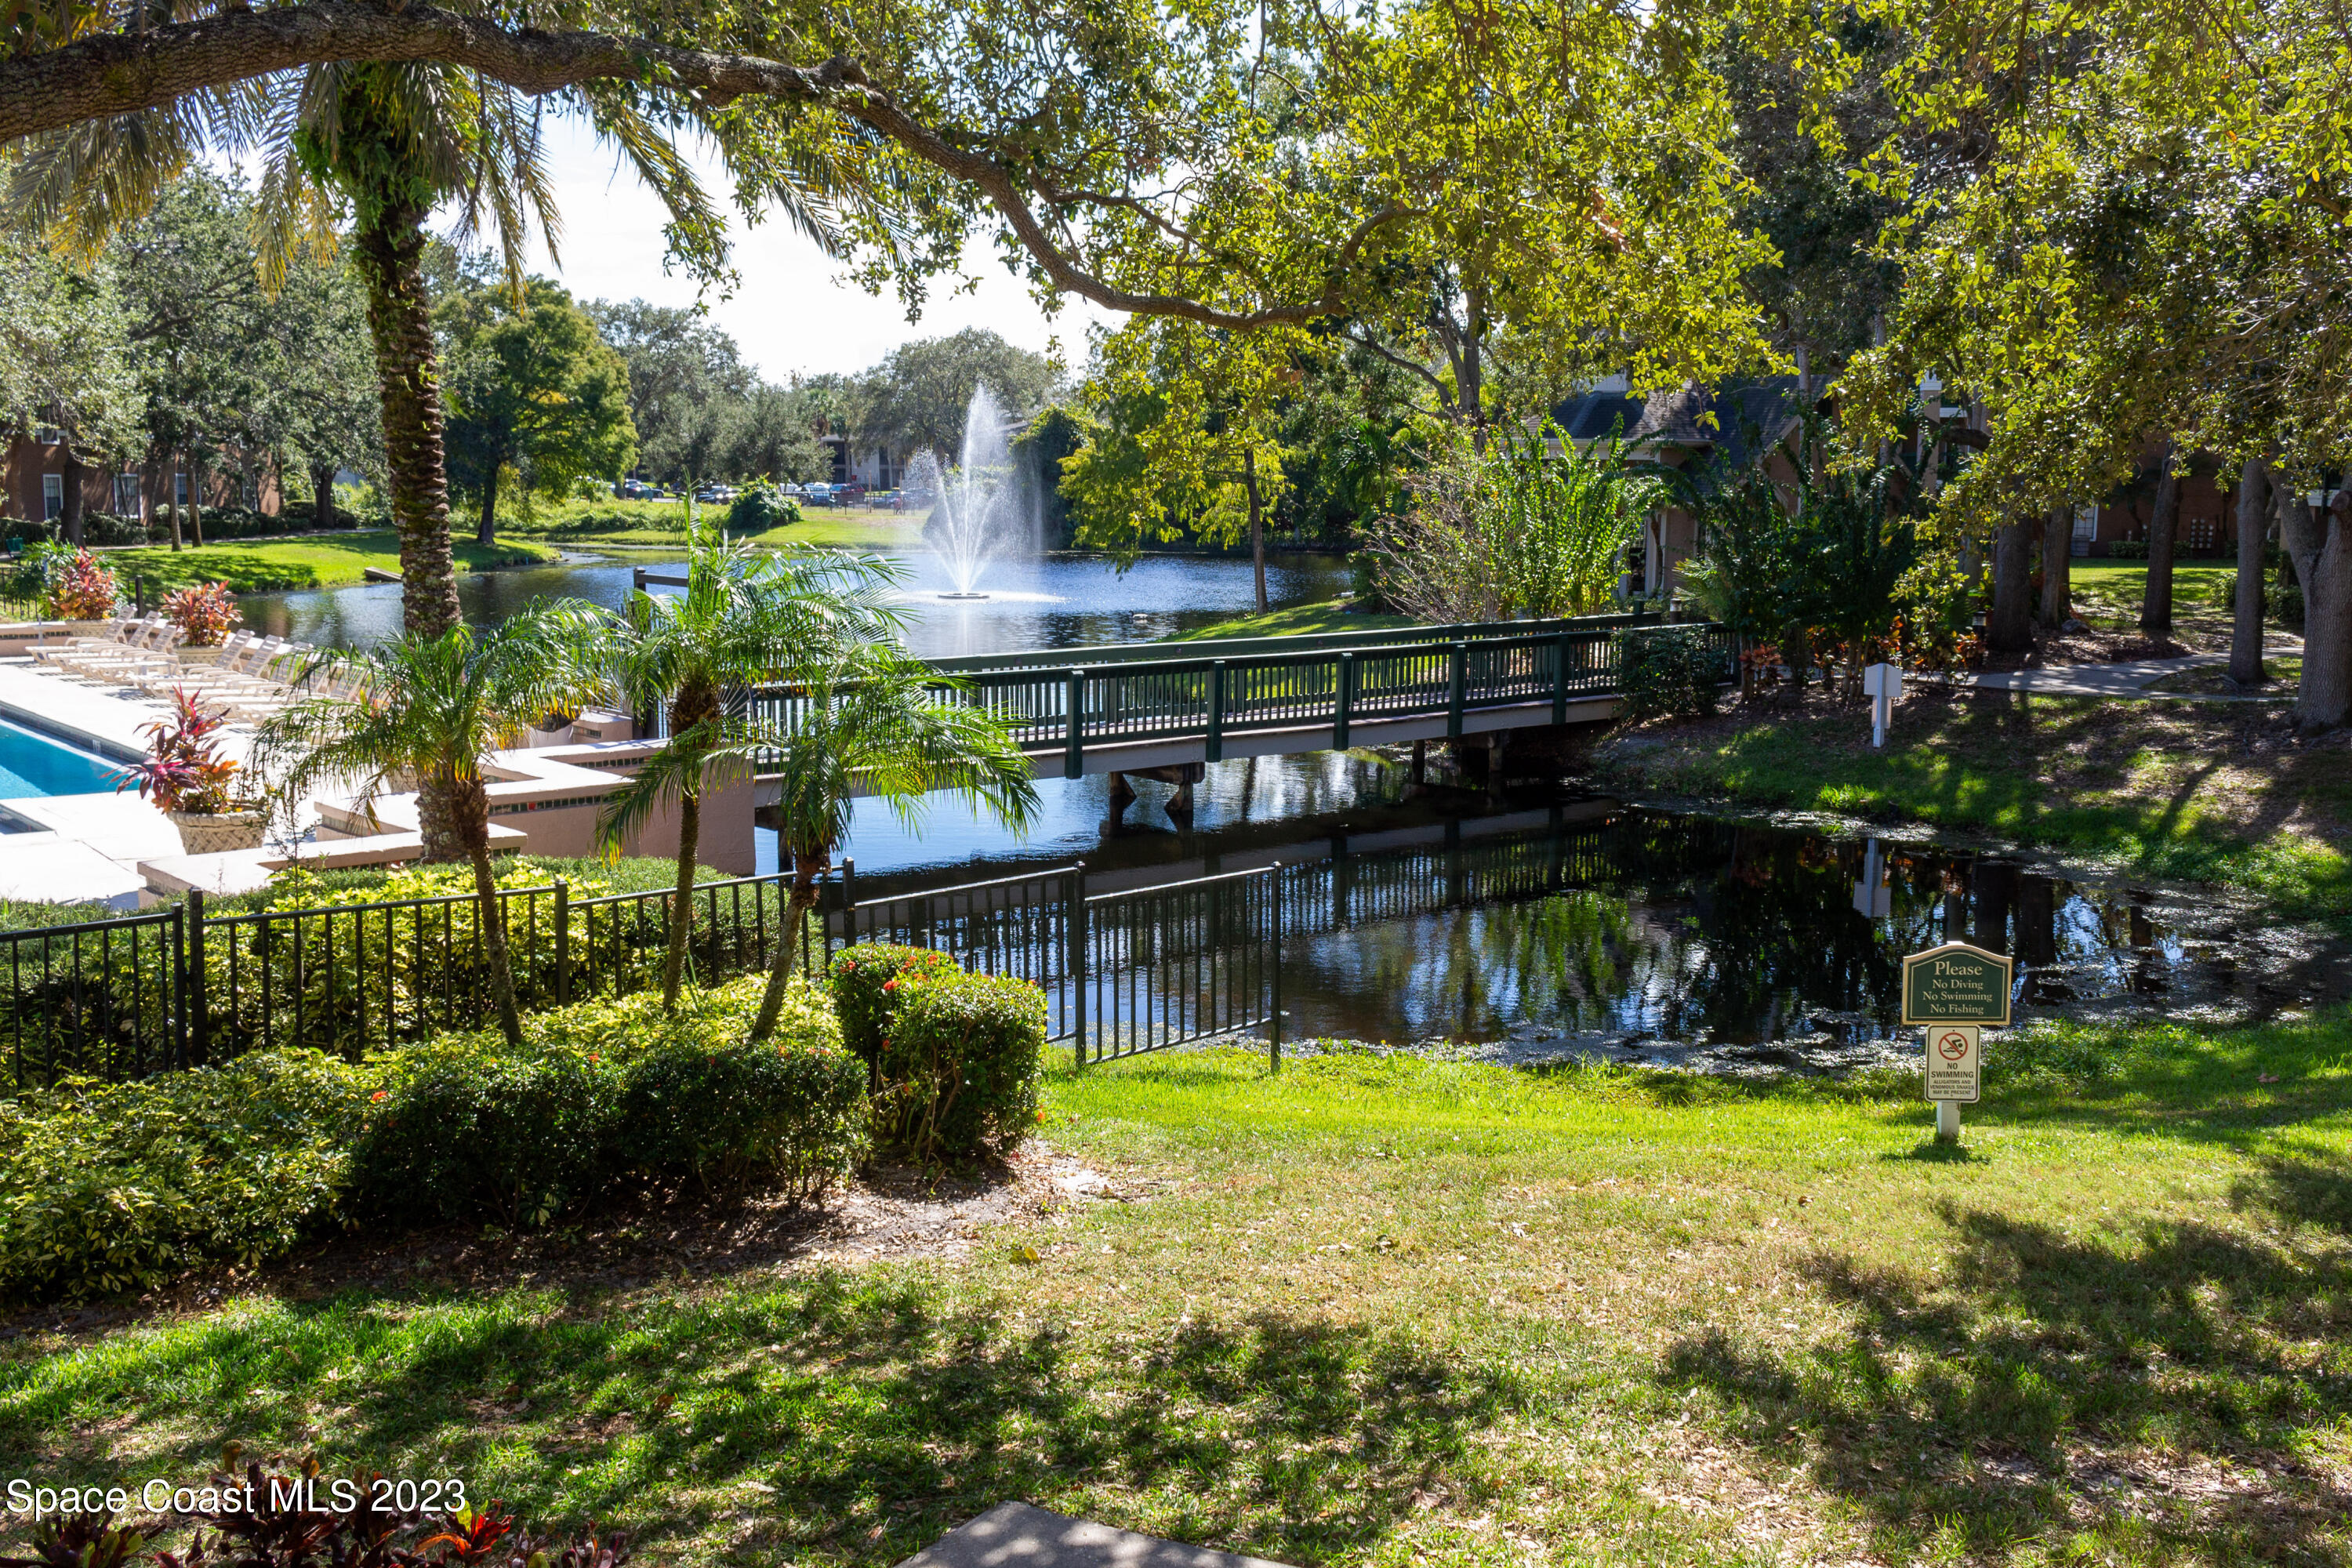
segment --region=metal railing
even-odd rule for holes
[[[1528,723],[1565,723],[1571,703],[1622,693],[1622,631],[1658,624],[1654,616],[1614,616],[1547,623],[1506,623],[1520,629],[1436,628],[1431,631],[1340,634],[1330,639],[1250,639],[1231,648],[1209,643],[1181,655],[1142,658],[1127,649],[1082,649],[1089,661],[1038,662],[1038,655],[938,660],[935,668],[954,679],[960,699],[999,720],[1025,751],[1062,754],[1065,777],[1082,776],[1087,751],[1106,745],[1200,737],[1205,760],[1221,760],[1227,737],[1295,731],[1328,731],[1297,749],[1347,748],[1356,724],[1444,716],[1448,738],[1461,737],[1469,714],[1494,708],[1549,708]],[[751,699],[754,717],[778,730],[792,726],[799,694],[782,687],[761,689]],[[1720,626],[1697,627],[1721,653],[1725,678],[1731,672],[1732,637]]]
[[[223,1062],[251,1049],[304,1047],[350,1058],[488,1022],[489,973],[478,905],[473,894],[210,916],[202,892],[192,892],[182,906],[120,920],[0,932],[0,1039],[11,1079],[0,1093],[79,1075],[122,1081],[176,1068]],[[562,879],[498,894],[519,1006],[532,1011],[593,997],[620,997],[658,985],[667,949],[671,889],[576,899]],[[782,874],[698,883],[688,955],[694,975],[708,983],[766,968],[783,932],[790,879]],[[820,901],[839,899],[837,882],[820,883]],[[814,931],[803,935],[803,956],[814,956]]]

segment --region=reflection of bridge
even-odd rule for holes
[[[1619,616],[1225,640],[1189,645],[1150,644],[961,657],[933,661],[971,703],[1003,719],[1032,759],[1069,777],[1168,770],[1175,779],[1221,759],[1463,737],[1611,719],[1622,706],[1623,633],[1657,626],[1655,616]],[[778,726],[789,725],[793,698],[782,689],[758,692],[754,712]],[[1730,673],[1728,633],[1709,626],[1704,633],[1723,655],[1725,678]]]

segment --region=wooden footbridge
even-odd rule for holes
[[[1223,759],[1499,734],[1520,729],[1604,721],[1615,716],[1622,703],[1622,634],[1661,625],[1654,614],[1491,623],[1240,639],[1035,650],[934,660],[967,700],[1003,720],[1039,770],[1075,779],[1091,773],[1150,773],[1179,780]],[[754,694],[755,713],[779,727],[790,725],[793,694],[777,688]],[[1720,650],[1727,679],[1731,669],[1730,634],[1710,625],[1701,630]]]

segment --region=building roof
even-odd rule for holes
[[[1618,436],[1631,447],[1643,448],[1670,462],[1678,454],[1688,459],[1674,466],[1732,473],[1745,468],[1759,454],[1785,437],[1801,412],[1796,377],[1786,376],[1706,388],[1689,386],[1643,396],[1619,392],[1594,392],[1570,399],[1554,408],[1553,418],[1570,438],[1581,442]]]

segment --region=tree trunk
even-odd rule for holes
[[[66,542],[78,547],[84,542],[84,510],[82,489],[85,469],[68,441],[62,451],[62,506],[60,521]]]
[[[509,950],[488,847],[487,795],[478,783],[475,783],[465,808],[462,834],[473,869],[483,949],[488,964],[491,993],[501,1029],[510,1046],[521,1045],[521,1033]]]
[[[494,451],[487,466],[481,489],[479,516],[478,521],[477,543],[488,547],[495,542],[495,521],[499,494],[501,465]]]
[[[188,522],[192,547],[202,548],[205,542],[202,529],[202,516],[201,484],[203,472],[194,450],[191,448],[185,458],[188,479]]]
[[[2305,651],[2295,715],[2299,726],[2306,731],[2335,728],[2352,717],[2352,486],[2339,490],[2326,511],[2325,542],[2305,580]]]
[[[825,851],[804,852],[796,847],[793,849],[794,880],[783,919],[777,953],[772,966],[761,1006],[749,1036],[752,1043],[763,1042],[772,1034],[778,1021],[788,982],[797,965],[803,926],[816,900],[816,882],[826,868],[828,857]]]
[[[2042,623],[2054,632],[2071,618],[2071,575],[2072,508],[2063,503],[2053,505],[2046,513],[2042,532],[2043,579],[2040,610]]]
[[[378,369],[391,512],[400,543],[404,629],[414,636],[436,637],[460,623],[449,534],[443,410],[429,302],[421,269],[425,211],[420,205],[384,201],[355,234],[354,257],[367,292],[368,317]]]
[[[1996,535],[1993,600],[1987,625],[1987,643],[1991,649],[2006,652],[2024,651],[2032,647],[2028,525],[2021,521],[2002,525]]]
[[[2153,635],[2165,636],[2172,630],[2174,549],[2179,510],[2180,481],[2173,470],[2173,448],[2168,443],[2160,460],[2163,464],[2155,497],[2148,533],[2147,571],[2139,621],[2140,629]]]
[[[1257,479],[1255,449],[1251,447],[1244,454],[1244,478],[1249,507],[1249,531],[1254,564],[1255,605],[1257,613],[1265,615],[1269,609],[1266,584],[1262,493]]]
[[[2241,686],[2259,685],[2267,679],[2263,661],[2263,588],[2264,545],[2263,476],[2266,464],[2261,457],[2248,457],[2243,465],[2238,500],[2236,542],[2238,560],[2235,583],[2236,599],[2228,678]]]
[[[682,987],[685,964],[689,949],[694,913],[693,900],[699,826],[699,789],[680,795],[678,841],[667,952],[666,956],[663,984],[663,1005],[665,1013],[674,1013]]]
[[[465,825],[475,810],[474,802],[478,796],[481,815],[487,825],[487,798],[480,782],[452,779],[435,775],[421,782],[418,793],[422,858],[428,863],[450,863],[465,859],[469,853]]]
[[[314,529],[326,530],[337,526],[333,486],[338,468],[334,465],[312,465],[310,470],[314,493],[313,512]]]
[[[684,966],[689,949],[694,913],[692,896],[698,852],[700,766],[690,773],[694,784],[680,792],[678,844],[668,943],[664,972],[664,1011],[674,1013],[682,986]],[[706,680],[691,679],[678,690],[671,704],[671,744],[679,744],[680,737],[719,716],[719,693]]]

